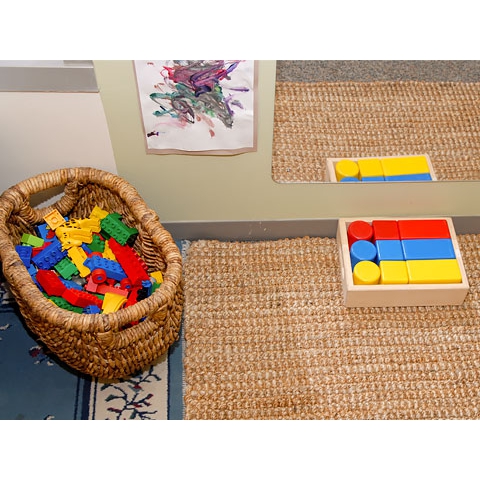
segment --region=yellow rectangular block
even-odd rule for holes
[[[462,283],[462,274],[458,263],[456,259],[439,259],[435,260],[407,260],[406,262],[410,284],[435,284],[458,283]]]
[[[407,268],[405,261],[381,261],[379,265],[380,267],[380,284],[408,284],[409,280]]]
[[[382,158],[381,161],[383,171],[385,176],[392,176],[414,174],[420,174],[431,173],[429,167],[426,157],[422,155],[417,156],[395,157]]]
[[[85,252],[82,248],[77,246],[72,246],[74,247],[69,248],[67,253],[69,257],[78,269],[81,277],[86,277],[91,273],[90,269],[84,265],[84,261],[88,258]]]
[[[378,158],[370,158],[368,159],[359,159],[357,162],[359,168],[359,172],[360,178],[369,177],[380,177],[384,176],[382,165]]]

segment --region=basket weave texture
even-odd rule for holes
[[[139,371],[152,363],[165,352],[178,339],[183,305],[182,257],[169,232],[162,226],[156,213],[147,206],[134,187],[117,175],[90,167],[80,167],[52,171],[32,177],[11,187],[0,196],[0,256],[4,275],[17,302],[28,329],[57,357],[75,370],[101,379],[114,379],[126,377]],[[137,229],[138,234],[133,247],[146,263],[150,272],[161,270],[165,281],[152,295],[131,306],[109,314],[80,314],[60,308],[47,299],[36,286],[15,249],[24,233],[35,234],[35,226],[44,222],[43,217],[54,209],[71,218],[87,218],[95,205],[109,212],[118,212],[126,224]],[[45,195],[59,187],[65,189],[59,199],[49,206],[38,208],[31,207],[32,196]],[[144,320],[133,326],[125,326],[140,319]]]

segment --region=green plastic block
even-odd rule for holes
[[[54,265],[54,269],[65,279],[70,280],[73,275],[77,275],[79,272],[78,268],[75,265],[68,257],[64,257],[61,261]]]
[[[33,247],[39,247],[43,246],[44,242],[45,241],[41,238],[37,236],[26,233],[22,235],[21,239],[21,243],[25,245],[29,245]]]

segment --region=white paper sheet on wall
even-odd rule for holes
[[[257,150],[256,106],[257,70],[255,61],[240,60],[139,60],[134,63],[147,152],[155,154],[183,153],[201,155],[230,155]]]

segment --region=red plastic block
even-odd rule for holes
[[[62,298],[63,298],[72,305],[84,308],[90,305],[95,305],[102,309],[102,300],[95,296],[83,291],[72,289],[67,288],[62,294]]]
[[[52,270],[39,269],[36,274],[36,279],[41,286],[49,296],[62,296],[66,289],[67,288],[62,282],[56,273]]]
[[[347,234],[349,249],[353,243],[359,240],[371,241],[373,235],[373,231],[372,226],[367,222],[362,220],[352,221],[347,230]]]
[[[127,245],[123,246],[112,237],[108,241],[108,245],[114,254],[118,262],[132,283],[132,285],[141,285],[141,282],[150,278],[147,272],[147,266],[134,249]]]
[[[401,240],[415,239],[450,238],[450,234],[447,221],[443,219],[414,219],[410,220],[398,220],[398,227]]]
[[[382,240],[399,240],[400,238],[397,221],[395,220],[372,220],[373,234],[373,241]]]

